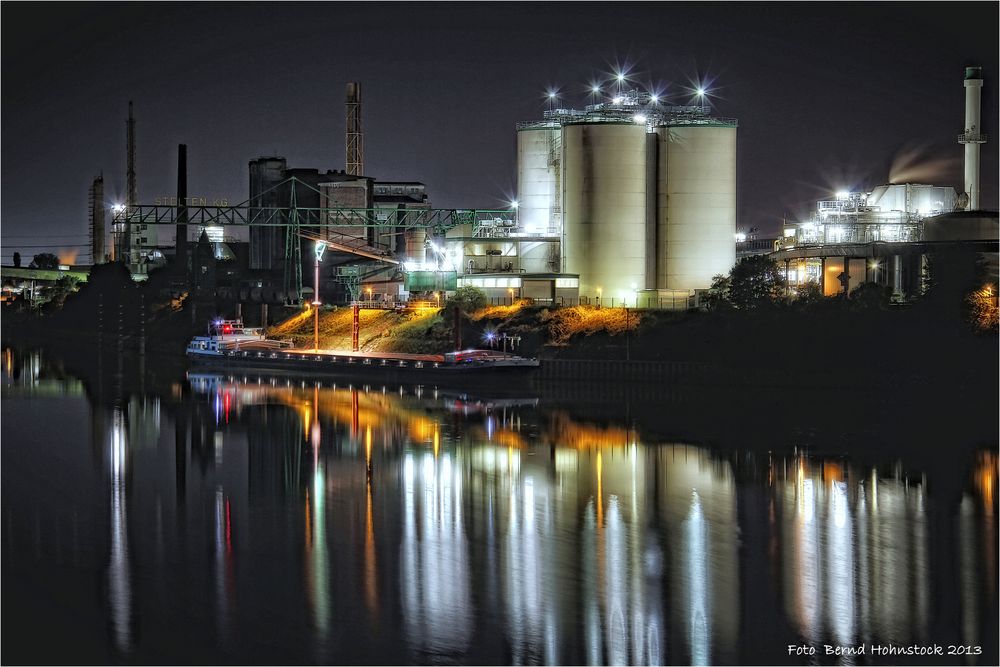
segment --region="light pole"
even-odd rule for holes
[[[366,290],[368,294],[369,307],[373,306],[372,299],[373,288],[370,286],[366,288]]]
[[[601,303],[602,288],[598,287],[597,289],[596,287],[597,295],[597,305],[599,309],[601,305]]]
[[[321,241],[316,241],[314,250],[315,252],[314,277],[314,299],[312,303],[314,311],[314,351],[318,353],[318,319],[319,307],[321,304],[319,297],[320,269],[320,263],[326,247],[325,243]]]
[[[513,305],[514,293],[514,289],[512,288],[508,288],[509,297],[510,299],[511,305]]]
[[[434,292],[435,299],[436,301],[437,307],[440,307],[440,292]]]

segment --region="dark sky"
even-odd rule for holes
[[[366,173],[381,180],[417,180],[426,183],[435,207],[482,208],[498,206],[516,191],[514,122],[540,117],[545,89],[559,87],[565,104],[585,105],[587,85],[627,63],[637,84],[652,85],[682,103],[692,80],[710,79],[717,114],[739,118],[739,226],[777,232],[782,215],[802,215],[835,189],[872,187],[912,166],[908,180],[961,186],[962,152],[955,139],[964,124],[963,66],[977,63],[985,69],[983,124],[991,140],[983,149],[983,208],[998,208],[998,3],[789,4],[649,3],[259,3],[84,4],[4,3],[2,11],[2,228],[5,264],[16,244],[85,243],[87,228],[87,191],[93,177],[103,170],[108,202],[124,196],[126,102],[135,100],[139,200],[144,204],[175,191],[177,143],[188,144],[189,194],[241,201],[247,197],[247,161],[261,154],[281,154],[291,166],[344,169],[344,85],[351,80],[362,81]]]

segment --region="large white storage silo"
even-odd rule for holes
[[[521,230],[530,233],[557,234],[561,232],[562,219],[561,202],[561,127],[526,127],[517,131],[518,153],[518,219]]]
[[[736,127],[722,124],[699,124],[660,127],[656,130],[658,138],[657,255],[657,287],[661,289],[700,289],[710,287],[713,276],[728,273],[735,263],[736,201]]]
[[[651,158],[644,124],[583,123],[564,125],[563,130],[564,212],[564,272],[580,276],[580,294],[584,296],[602,296],[606,303],[609,299],[634,301],[636,290],[646,287],[648,162]]]

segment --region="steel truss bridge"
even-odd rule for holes
[[[387,235],[412,230],[425,230],[432,236],[442,236],[449,230],[464,225],[471,225],[475,237],[482,228],[494,225],[499,221],[516,221],[516,212],[509,209],[433,209],[306,207],[297,205],[299,190],[305,190],[323,196],[320,191],[295,177],[291,177],[263,191],[255,197],[231,206],[197,205],[179,202],[175,205],[138,205],[115,210],[113,218],[113,230],[117,256],[122,256],[130,238],[133,225],[149,225],[210,227],[285,228],[285,288],[302,295],[302,275],[301,238],[350,241],[350,230],[382,229]],[[391,254],[369,246],[353,248],[331,243],[336,248],[374,260],[398,264],[390,259]],[[289,198],[288,206],[260,206],[264,195],[287,187]]]

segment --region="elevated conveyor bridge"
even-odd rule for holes
[[[432,236],[442,236],[452,229],[465,225],[472,226],[472,236],[480,236],[480,227],[496,224],[497,219],[512,219],[516,226],[516,211],[497,209],[414,209],[319,207],[297,206],[300,193],[322,194],[319,190],[295,177],[290,177],[250,199],[235,205],[205,205],[201,199],[191,198],[172,205],[137,205],[116,210],[113,219],[113,230],[117,256],[128,256],[124,251],[133,225],[153,225],[210,227],[285,228],[285,288],[297,294],[302,294],[301,255],[301,237],[327,242],[332,248],[378,261],[399,264],[390,251],[368,246],[362,235],[354,237],[345,232],[356,230],[360,232],[371,229],[382,231],[375,236],[386,236],[410,230],[425,230]],[[289,193],[289,206],[259,206],[264,194],[287,189]]]

